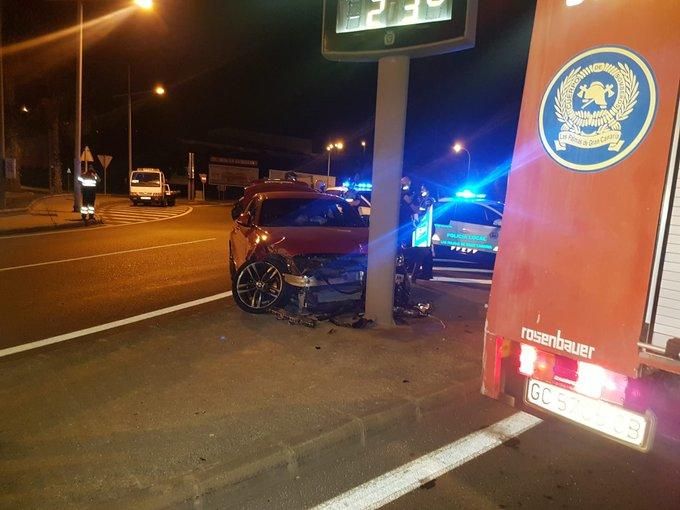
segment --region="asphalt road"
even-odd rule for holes
[[[227,258],[227,237],[231,222],[227,206],[197,206],[190,214],[170,220],[134,225],[122,225],[109,228],[92,227],[41,235],[0,239],[0,349],[43,339],[117,320],[223,292],[230,289]]]
[[[186,216],[161,222],[105,228],[79,229],[75,231],[0,240],[0,349],[47,338],[224,292],[230,289],[227,261],[227,236],[231,222],[227,207],[199,206]],[[547,421],[389,504],[387,508],[401,509],[490,508],[654,508],[660,510],[680,507],[680,444],[660,438],[652,452],[644,455],[558,421]],[[514,409],[477,395],[454,413],[429,418],[416,427],[392,430],[367,441],[366,447],[340,448],[325,453],[301,468],[295,479],[261,479],[221,493],[209,494],[202,502],[205,508],[296,508],[314,506],[515,413]],[[40,351],[23,353],[23,357],[38,356]]]

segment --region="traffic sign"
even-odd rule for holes
[[[103,168],[106,170],[110,164],[112,160],[112,156],[108,155],[98,155],[97,157]]]
[[[94,162],[94,159],[92,154],[88,146],[87,145],[81,155],[81,159],[80,157],[81,162],[85,162],[90,163]]]

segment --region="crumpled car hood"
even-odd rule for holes
[[[289,257],[311,254],[367,254],[368,236],[368,228],[303,227],[269,227],[260,230],[267,235],[267,245],[271,251]]]

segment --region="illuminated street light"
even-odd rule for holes
[[[76,80],[76,103],[75,126],[75,133],[74,142],[75,146],[74,169],[73,177],[74,181],[74,212],[79,211],[81,204],[81,191],[79,178],[81,174],[81,169],[80,152],[82,148],[82,104],[83,96],[82,92],[83,86],[83,56],[84,34],[84,8],[83,4],[84,0],[77,0],[78,12],[79,41]],[[143,10],[148,11],[152,9],[153,5],[153,0],[133,0],[133,4]]]
[[[154,94],[158,96],[165,96],[167,90],[160,84],[156,85],[153,90],[138,92],[133,93],[131,89],[131,67],[128,63],[128,90],[127,94],[128,104],[128,165],[129,177],[133,170],[133,148],[132,139],[133,135],[132,118],[132,95],[136,96],[144,94]]]
[[[135,0],[134,3],[136,5],[142,9],[145,10],[151,10],[153,7],[153,0]]]
[[[343,149],[345,144],[341,141],[336,141],[338,142],[328,144],[326,148],[326,149],[328,153],[328,160],[327,175],[330,176],[331,162],[331,155],[333,151],[334,150],[339,151]]]
[[[469,180],[470,169],[471,163],[471,155],[469,151],[459,142],[456,142],[452,147],[453,153],[454,151],[457,155],[458,154],[462,151],[463,151],[467,154],[468,158],[468,164],[467,169],[466,180]]]
[[[27,106],[26,105],[22,105],[22,107],[20,109],[21,112],[25,113],[29,113],[29,110]]]

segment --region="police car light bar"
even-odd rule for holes
[[[486,194],[477,194],[467,189],[462,191],[456,192],[455,196],[458,198],[471,199],[482,199],[486,198]]]
[[[352,187],[350,181],[346,181],[342,183],[342,186],[345,187],[352,189],[356,191],[372,191],[372,183],[368,182],[361,182],[357,183]]]

